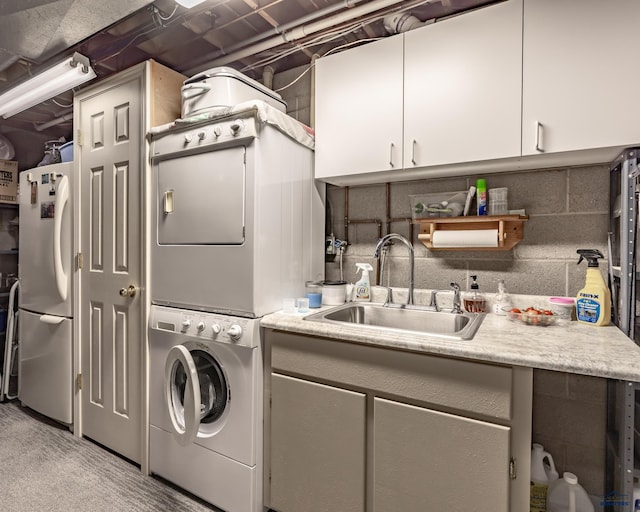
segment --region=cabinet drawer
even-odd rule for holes
[[[511,396],[513,380],[513,370],[508,367],[413,353],[365,345],[268,330],[266,334],[267,344],[271,346],[271,363],[273,370],[298,375],[357,389],[368,389],[376,393],[418,401],[424,403],[504,420],[510,420],[513,414]]]

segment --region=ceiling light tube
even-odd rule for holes
[[[175,0],[177,4],[178,4],[188,9],[189,9],[199,4],[204,2],[206,0]]]
[[[5,119],[90,80],[97,76],[90,64],[89,59],[77,53],[72,56],[0,95],[0,114]]]

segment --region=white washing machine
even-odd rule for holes
[[[150,470],[227,512],[262,512],[262,361],[259,320],[152,305],[150,324]]]

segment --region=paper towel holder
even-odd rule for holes
[[[416,222],[419,226],[418,238],[427,248],[433,251],[443,250],[450,251],[506,251],[511,249],[523,239],[523,223],[529,219],[527,215],[501,215],[499,216],[487,216],[435,218],[420,220]],[[433,235],[436,231],[491,230],[497,230],[498,234],[497,247],[433,247]]]

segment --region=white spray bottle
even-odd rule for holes
[[[373,267],[367,263],[356,263],[357,270],[362,272],[360,279],[356,282],[355,287],[354,300],[357,302],[367,302],[371,300],[371,294],[369,272],[373,271]]]

